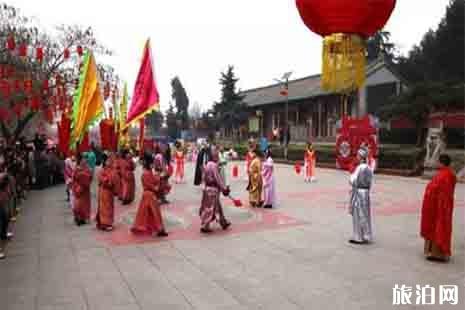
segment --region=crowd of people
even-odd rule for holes
[[[74,154],[63,160],[54,148],[47,148],[44,138],[37,136],[29,145],[22,139],[8,146],[3,138],[0,143],[0,258],[4,258],[5,243],[13,237],[8,224],[15,219],[20,210],[18,206],[26,197],[26,193],[30,188],[40,189],[65,181],[67,197],[73,212],[75,225],[79,226],[91,223],[91,188],[94,178],[97,184],[97,209],[95,220],[97,229],[107,231],[114,230],[114,211],[116,198],[123,205],[128,205],[135,201],[136,183],[135,172],[138,161],[142,164],[141,184],[142,192],[134,222],[131,228],[132,233],[167,237],[168,233],[165,227],[160,206],[169,202],[167,198],[171,190],[170,178],[174,175],[175,183],[184,183],[186,159],[195,162],[194,185],[199,186],[203,184],[202,195],[199,206],[200,233],[212,233],[212,226],[216,221],[224,231],[232,224],[225,217],[220,198],[221,194],[232,199],[226,175],[228,161],[238,156],[232,149],[228,151],[221,145],[206,141],[201,144],[199,149],[194,145],[187,146],[176,141],[173,158],[170,145],[157,144],[153,150],[144,152],[140,157],[126,148],[118,152],[100,152],[94,147],[88,152]],[[451,254],[452,216],[456,178],[450,167],[451,158],[444,154],[439,158],[440,166],[438,173],[428,185],[425,192],[421,222],[421,235],[425,240],[425,254],[428,259],[447,261]],[[348,210],[353,222],[353,235],[349,242],[355,244],[370,244],[373,240],[372,215],[370,193],[372,187],[374,171],[373,157],[365,144],[358,149],[357,158],[350,172],[349,183],[351,187],[350,201]],[[246,189],[249,194],[249,204],[251,208],[272,208],[276,206],[276,191],[272,150],[269,145],[263,153],[254,141],[249,141],[248,151],[245,156],[247,185]],[[304,182],[315,182],[316,152],[309,142],[303,156],[305,161]],[[97,164],[102,166],[95,173]]]

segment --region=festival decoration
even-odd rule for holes
[[[73,107],[71,138],[70,141],[72,150],[81,141],[91,125],[94,124],[103,113],[103,98],[100,91],[97,68],[94,57],[91,52],[87,52],[84,56],[84,64],[79,81],[79,86],[75,93]]]
[[[367,116],[361,119],[351,118],[347,116],[343,117],[341,127],[337,129],[336,148],[336,164],[339,169],[347,170],[350,171],[352,164],[356,159],[356,155],[361,145],[363,144],[367,145],[373,157],[376,159],[378,152],[377,127],[372,116]]]
[[[323,37],[322,88],[329,91],[346,92],[360,88],[365,82],[365,60],[366,56],[365,45],[366,39],[374,34],[386,24],[395,6],[396,0],[354,0],[350,1],[342,0],[296,0],[296,4],[302,20],[309,29]]]
[[[14,35],[12,35],[12,34],[8,36],[6,44],[7,45],[7,49],[11,51],[13,51],[16,47],[16,45]]]
[[[295,171],[297,175],[300,175],[301,171],[301,163],[298,161],[297,161],[294,167]]]
[[[83,54],[83,47],[79,45],[80,46],[77,46],[76,50],[79,57],[81,57]]]
[[[159,93],[156,85],[154,72],[152,64],[152,58],[149,39],[147,40],[145,46],[142,60],[135,86],[131,104],[123,130],[127,128],[132,124],[142,119],[148,114],[159,108]]]
[[[37,61],[41,63],[43,60],[44,53],[43,52],[43,48],[41,47],[37,47],[36,50],[36,57]]]
[[[65,48],[63,52],[63,56],[65,60],[69,59],[70,57],[70,50],[67,48]]]
[[[71,155],[70,154],[70,149],[69,147],[70,143],[70,139],[71,121],[67,115],[65,114],[67,113],[62,113],[61,118],[61,122],[57,123],[58,133],[58,150],[67,156]]]
[[[21,57],[26,57],[27,55],[27,45],[24,43],[20,45],[18,51],[18,55]]]

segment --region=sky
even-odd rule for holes
[[[162,110],[167,110],[171,97],[171,79],[177,75],[187,91],[191,104],[198,103],[204,111],[220,98],[219,74],[232,64],[239,79],[238,86],[242,90],[274,84],[273,79],[281,77],[285,72],[292,71],[291,79],[319,73],[321,64],[321,38],[306,28],[301,20],[293,0],[152,0],[110,1],[84,0],[74,1],[52,0],[9,0],[9,4],[21,9],[24,15],[36,17],[46,29],[61,24],[76,24],[92,27],[98,39],[106,46],[114,51],[115,55],[104,61],[114,66],[117,72],[128,84],[128,91],[132,93],[142,54],[142,49],[146,39],[151,38],[154,65]],[[412,46],[419,43],[424,33],[431,28],[435,29],[444,15],[449,0],[397,0],[396,7],[385,29],[391,32],[391,39],[399,48],[402,53],[407,53]]]

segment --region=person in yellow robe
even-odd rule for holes
[[[251,207],[261,207],[262,203],[262,190],[263,186],[262,173],[262,168],[260,155],[256,149],[250,150],[252,160],[249,167],[249,182],[247,188],[249,192],[249,202]]]

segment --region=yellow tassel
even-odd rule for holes
[[[365,81],[365,42],[360,36],[347,34],[338,33],[324,37],[322,68],[322,88],[327,91],[347,93],[362,87]]]

